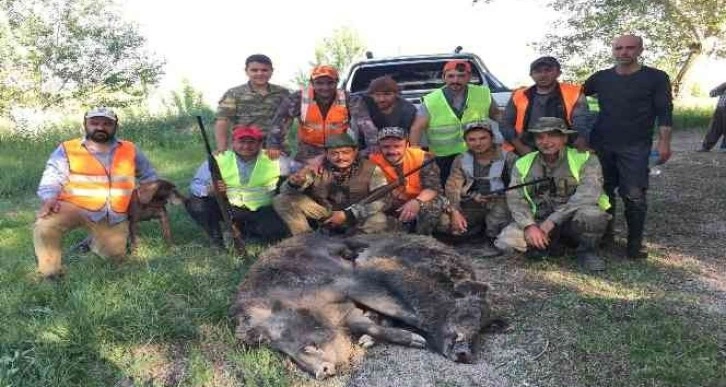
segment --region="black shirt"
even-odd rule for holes
[[[389,114],[385,114],[379,110],[373,99],[368,96],[364,96],[364,100],[367,106],[372,121],[379,130],[384,127],[390,127],[394,126],[403,128],[409,133],[416,115],[416,108],[412,103],[400,97],[398,97],[392,112]]]
[[[607,69],[596,72],[585,81],[584,90],[586,95],[597,95],[599,103],[599,113],[590,140],[593,145],[619,146],[637,143],[651,143],[656,121],[659,126],[671,126],[673,108],[670,82],[667,74],[660,70],[642,65],[640,70],[632,74],[624,75],[617,74],[614,68]]]

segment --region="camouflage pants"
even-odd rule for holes
[[[50,276],[62,273],[61,259],[62,251],[62,238],[70,231],[80,227],[87,229],[92,237],[91,250],[98,255],[118,261],[122,260],[126,255],[127,241],[129,230],[128,220],[111,225],[105,220],[95,223],[88,219],[82,212],[80,208],[70,203],[61,201],[59,211],[37,220],[34,225],[33,232],[33,240],[38,266],[38,270],[42,276]]]
[[[461,211],[467,222],[467,232],[463,235],[481,235],[482,233],[486,236],[493,239],[503,230],[512,219],[504,198],[497,198],[491,200],[486,203],[480,204],[473,201],[465,201],[461,203]],[[450,232],[450,228],[451,220],[450,215],[442,214],[438,230],[446,233]]]
[[[557,226],[556,230],[563,237],[572,240],[578,244],[583,237],[600,239],[604,233],[611,215],[603,211],[596,206],[590,206],[576,210],[572,218],[562,224]],[[510,251],[515,250],[521,252],[527,251],[528,246],[524,236],[524,231],[517,223],[513,222],[504,228],[495,241],[494,245],[501,250],[506,251]]]
[[[273,200],[274,209],[287,225],[292,235],[297,235],[313,231],[307,219],[319,221],[324,220],[330,216],[332,211],[317,202],[307,195],[296,193],[287,193],[276,196]],[[382,212],[378,212],[363,220],[359,221],[354,225],[355,229],[354,231],[368,234],[386,231],[387,225],[386,217]]]
[[[412,232],[421,235],[430,235],[436,230],[441,228],[440,223],[444,208],[448,205],[448,200],[442,195],[438,195],[433,199],[423,204],[415,220],[411,222],[403,223],[398,220],[398,214],[397,209],[405,203],[398,203],[390,208],[392,209],[385,211],[388,216],[388,222],[390,231],[399,231]]]

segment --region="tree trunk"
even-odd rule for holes
[[[702,54],[701,44],[693,44],[686,59],[679,70],[673,82],[673,92],[674,98],[679,96],[681,91],[681,87],[684,80],[686,76],[691,69],[693,65],[696,61]]]

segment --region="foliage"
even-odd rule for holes
[[[192,86],[188,79],[183,79],[181,85],[181,89],[177,91],[171,91],[169,99],[164,99],[164,103],[167,115],[188,115],[192,116],[205,113],[210,115],[211,109],[204,101],[203,93]]]
[[[309,68],[322,64],[332,65],[340,72],[345,71],[353,62],[357,58],[361,56],[365,52],[366,48],[364,43],[356,31],[349,27],[343,27],[334,30],[331,36],[325,38],[316,45],[314,56],[315,60],[309,63]],[[306,85],[309,81],[309,70],[299,70],[292,81],[299,86]]]
[[[1,0],[0,5],[0,115],[6,115],[11,106],[62,107],[82,100],[85,105],[102,105],[127,106],[146,97],[150,87],[158,83],[162,74],[163,62],[146,51],[146,39],[140,34],[136,25],[124,20],[114,0]]]
[[[671,75],[676,93],[694,62],[700,57],[707,56],[722,58],[726,56],[726,9],[720,0],[573,0],[552,0],[548,5],[563,16],[539,44],[540,51],[558,57],[566,63],[564,67],[566,78],[582,80],[595,70],[608,66],[610,62],[609,46],[613,37],[625,33],[633,33],[644,37],[646,47],[644,55],[646,61],[665,70]]]

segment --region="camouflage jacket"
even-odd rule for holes
[[[462,155],[458,155],[453,161],[450,174],[446,182],[445,189],[445,194],[453,209],[461,210],[461,202],[463,197],[467,194],[466,190],[471,187],[473,182],[469,181],[462,166]],[[511,172],[517,157],[513,152],[506,152],[504,159],[505,167],[502,176],[505,183],[510,180]],[[475,177],[488,177],[489,173],[489,169],[493,161],[501,159],[501,151],[497,150],[498,157],[492,159],[488,165],[480,165],[480,168],[474,168]],[[505,198],[495,198],[492,200],[502,200]]]
[[[261,95],[253,90],[249,83],[248,83],[229,89],[223,96],[219,102],[216,114],[216,118],[226,118],[234,125],[239,124],[248,125],[255,124],[266,133],[269,133],[272,127],[273,117],[278,106],[284,98],[291,94],[286,88],[272,84],[269,85],[269,93],[265,95]]]
[[[537,213],[533,214],[529,203],[525,197],[523,189],[519,189],[507,191],[506,200],[514,221],[522,228],[544,220],[549,220],[559,225],[569,221],[577,210],[584,207],[597,206],[598,199],[603,192],[603,178],[600,164],[598,158],[592,153],[581,170],[579,184],[569,170],[565,148],[560,153],[558,160],[551,165],[544,162],[540,154],[536,157],[526,178],[527,181],[545,177],[553,177],[555,183],[551,185],[545,183],[526,187],[537,208]],[[524,180],[515,166],[512,171],[510,185],[521,184]]]
[[[294,185],[287,181],[282,185],[280,191],[282,194],[289,193],[301,193],[308,194],[312,192],[317,185],[331,185],[333,181],[336,177],[335,172],[328,168],[324,164],[316,171],[309,171],[306,175],[306,181],[300,186]],[[381,211],[386,205],[385,197],[367,204],[353,204],[348,208],[356,219],[365,219],[376,213]],[[368,191],[371,192],[376,189],[387,184],[387,180],[381,169],[375,166],[368,184]],[[319,203],[323,206],[331,203]]]

